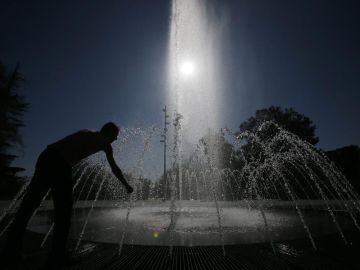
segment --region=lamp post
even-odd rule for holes
[[[161,135],[162,139],[163,140],[159,140],[164,144],[164,193],[163,200],[165,201],[167,198],[167,189],[168,183],[167,183],[166,164],[166,160],[167,142],[167,127],[170,123],[167,120],[168,117],[169,119],[169,115],[167,114],[167,110],[166,105],[163,110],[164,114],[164,125],[163,134]]]

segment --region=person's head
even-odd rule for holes
[[[116,140],[119,133],[120,129],[117,125],[112,122],[109,122],[102,126],[102,127],[100,131],[101,134],[111,143]]]

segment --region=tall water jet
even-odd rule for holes
[[[209,1],[191,0],[173,0],[172,5],[169,50],[169,85],[167,101],[171,109],[183,116],[182,123],[183,127],[181,132],[184,142],[193,143],[207,132],[209,128],[216,129],[220,127],[218,118],[220,114],[221,97],[220,93],[221,81],[221,71],[220,73],[221,59],[220,55],[221,47],[221,28],[223,24],[220,17],[215,12]]]
[[[167,103],[173,112],[172,116],[174,120],[174,130],[177,140],[174,150],[178,153],[173,153],[173,157],[177,158],[173,163],[178,169],[178,185],[177,189],[181,191],[181,158],[184,153],[188,153],[199,139],[211,130],[215,130],[220,127],[219,122],[221,99],[221,58],[220,56],[221,48],[224,38],[221,31],[224,24],[221,17],[213,5],[212,1],[190,0],[172,0],[170,28],[168,82],[168,88]],[[175,124],[177,118],[181,116],[181,123]],[[181,193],[175,196],[181,199]]]

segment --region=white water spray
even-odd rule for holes
[[[222,34],[223,20],[215,11],[215,7],[213,7],[211,1],[189,0],[173,0],[171,13],[169,51],[169,88],[167,102],[171,110],[183,116],[182,123],[181,137],[184,139],[184,144],[194,145],[200,137],[206,134],[209,128],[216,129],[220,127],[219,123],[220,107],[222,103],[220,92],[222,92],[221,59],[221,45],[224,39]]]

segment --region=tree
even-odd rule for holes
[[[22,179],[15,174],[25,169],[11,166],[11,162],[18,156],[9,153],[9,149],[15,146],[22,146],[22,142],[20,134],[20,128],[24,126],[22,117],[30,105],[24,101],[24,97],[19,94],[21,84],[24,80],[22,75],[18,70],[18,65],[12,73],[8,73],[4,65],[0,62],[0,175],[1,179],[0,182],[1,190],[0,197],[4,197],[8,198],[14,195],[19,186],[18,181]]]
[[[259,128],[263,122],[268,121],[274,122],[282,128],[290,132],[295,134],[304,140],[314,145],[318,143],[319,139],[315,134],[316,127],[310,119],[302,114],[297,112],[292,108],[287,108],[283,109],[277,106],[270,106],[272,107],[257,110],[254,117],[251,117],[246,121],[240,124],[240,133],[246,131],[256,132]]]
[[[229,168],[233,168],[232,162],[233,162],[235,150],[233,145],[226,141],[224,132],[221,130],[218,132],[213,132],[211,131],[200,139],[197,145],[197,148],[201,153],[207,162],[209,166],[214,166],[220,169]]]
[[[310,144],[315,145],[319,140],[315,133],[315,126],[309,118],[291,108],[273,107],[261,109],[256,111],[255,116],[251,117],[240,125],[240,130],[237,137],[245,142],[237,153],[240,159],[243,158],[245,166],[239,169],[243,171],[246,177],[253,177],[263,193],[260,197],[269,198],[275,198],[288,199],[288,194],[282,183],[276,180],[277,173],[271,175],[273,163],[281,170],[281,175],[291,183],[297,182],[302,184],[293,186],[293,190],[299,198],[315,198],[317,195],[310,188],[306,174],[302,171],[303,167],[293,165],[296,164],[302,164],[304,161],[301,155],[297,155],[298,151],[294,151],[299,145],[303,145],[300,151],[307,151],[307,144],[293,144],[298,140],[296,137]],[[320,179],[324,179],[325,175],[319,167],[317,163],[311,164],[306,164],[311,173]],[[268,190],[270,180],[275,181],[274,185],[276,192]],[[253,192],[252,186],[247,186],[250,187],[249,192]],[[318,151],[314,146],[309,148]],[[288,157],[292,160],[288,163]]]

